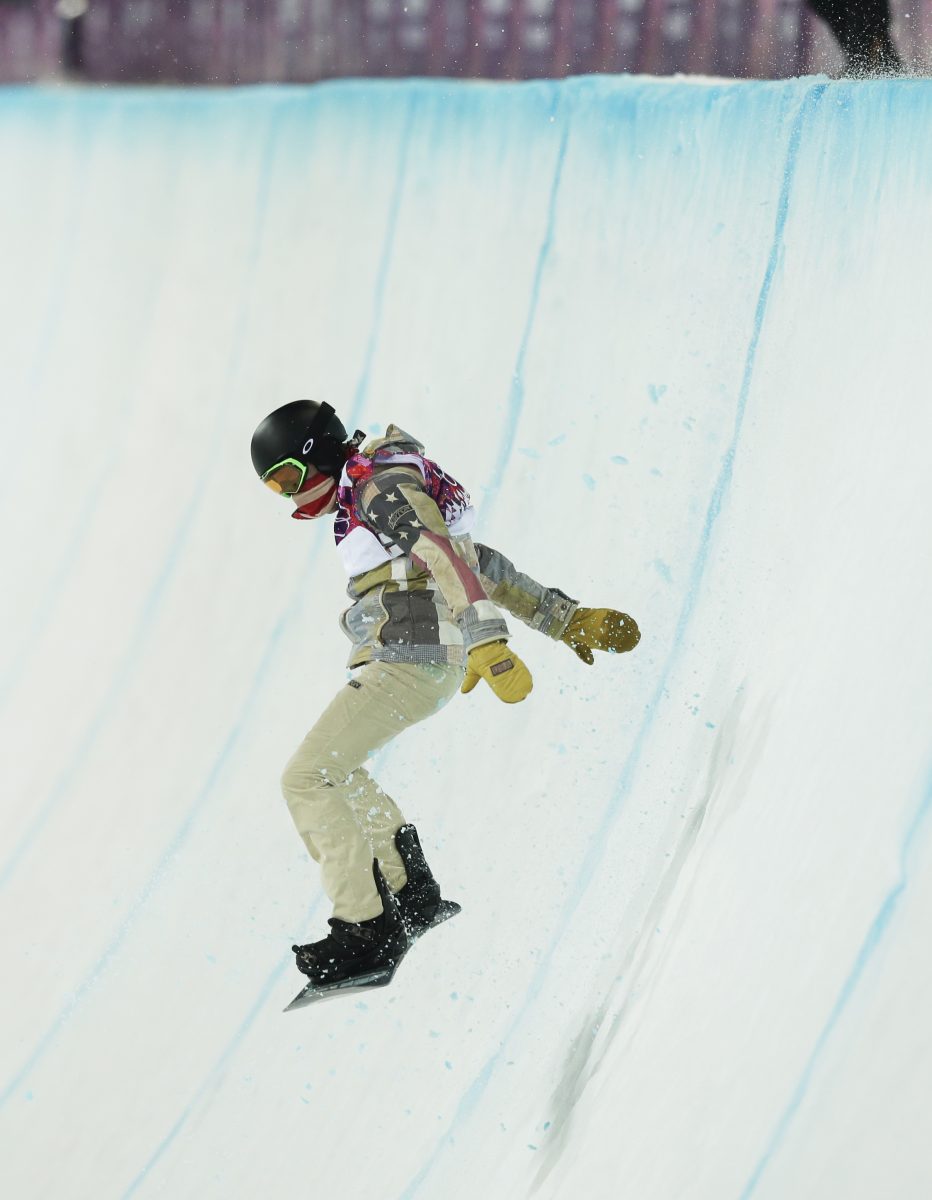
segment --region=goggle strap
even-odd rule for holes
[[[308,439],[314,439],[324,432],[326,427],[335,413],[335,409],[325,402],[321,402],[320,406],[311,423],[308,429]]]

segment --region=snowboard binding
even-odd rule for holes
[[[396,894],[388,887],[376,858],[372,863],[373,876],[384,910],[377,917],[361,922],[347,922],[337,918],[329,918],[330,934],[319,942],[292,946],[298,968],[310,981],[284,1010],[290,1011],[345,992],[364,992],[389,984],[408,949],[427,931],[460,912],[461,905],[443,899],[438,885],[427,863],[414,825],[404,825],[395,834],[395,843],[408,875],[406,885]]]
[[[419,839],[416,828],[410,824],[405,824],[395,834],[395,843],[404,864],[407,876],[407,884],[396,894],[407,933],[412,942],[417,940],[425,931],[461,912],[461,906],[455,902],[442,899],[440,888],[427,863]]]

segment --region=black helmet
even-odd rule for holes
[[[274,411],[262,421],[254,433],[251,442],[252,465],[261,479],[276,465],[287,459],[293,459],[339,480],[346,457],[347,432],[331,405],[303,399],[286,404]]]

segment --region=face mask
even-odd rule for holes
[[[291,497],[297,510],[291,514],[294,519],[313,519],[335,510],[337,497],[337,485],[332,477],[318,473],[307,479],[302,491]]]

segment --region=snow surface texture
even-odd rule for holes
[[[4,1196],[30,1200],[297,1196],[682,1200],[928,1197],[932,898],[932,569],[929,562],[932,420],[928,396],[932,85],[924,82],[830,83],[820,78],[765,84],[588,79],[524,85],[354,84],[231,92],[0,92],[0,313],[3,410],[0,915],[5,973],[0,1141]],[[354,426],[403,425],[470,487],[481,508],[479,535],[544,582],[636,615],[644,634],[636,653],[589,667],[515,622],[514,643],[536,675],[531,699],[507,709],[483,686],[381,754],[375,774],[418,826],[438,877],[465,912],[417,946],[388,991],[283,1016],[299,982],[288,946],[321,935],[328,909],[277,789],[282,764],[343,679],[347,647],[336,625],[344,585],[327,528],[298,522],[250,473],[248,437],[270,408],[304,394],[330,399]]]

